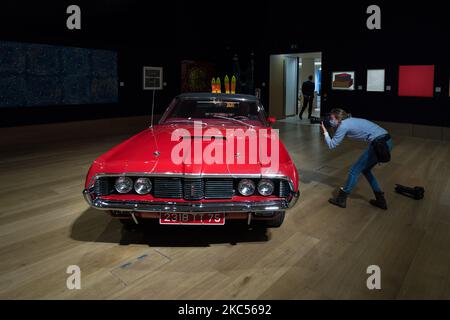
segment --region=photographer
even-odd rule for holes
[[[343,140],[347,136],[351,139],[369,142],[368,147],[350,169],[347,181],[344,187],[339,189],[338,195],[334,198],[329,199],[329,202],[345,209],[347,197],[355,186],[361,173],[364,175],[371,186],[375,195],[375,199],[370,201],[371,204],[385,210],[387,209],[387,204],[382,191],[370,169],[380,162],[388,162],[390,159],[390,153],[392,149],[392,139],[386,130],[374,123],[365,119],[353,118],[342,109],[332,109],[329,118],[329,123],[336,130],[332,139],[323,123],[321,124],[326,143],[330,149],[336,148]]]

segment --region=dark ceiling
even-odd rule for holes
[[[179,50],[189,50],[193,47],[214,50],[216,46],[232,45],[238,48],[275,48],[296,42],[315,44],[352,41],[356,38],[364,44],[365,35],[368,31],[364,24],[367,18],[366,9],[369,4],[378,4],[382,10],[382,30],[377,32],[387,45],[394,45],[399,41],[412,40],[411,46],[423,47],[430,43],[443,42],[447,43],[450,30],[449,12],[443,1],[430,1],[419,3],[408,1],[347,1],[343,2],[319,1],[289,1],[285,0],[269,1],[172,1],[168,0],[160,1],[115,0],[101,1],[30,1],[16,0],[14,1],[2,1],[2,8],[0,12],[0,38],[6,40],[41,42],[92,47],[107,47],[114,48],[127,47],[154,48],[156,43],[158,48],[171,48]],[[82,31],[69,31],[65,26],[67,15],[65,11],[69,4],[78,4],[82,11]]]

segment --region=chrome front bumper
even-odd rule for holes
[[[181,202],[162,202],[126,201],[106,200],[98,198],[93,198],[88,190],[84,190],[83,194],[86,201],[90,206],[96,209],[103,210],[132,211],[137,212],[269,212],[284,211],[294,206],[299,197],[299,192],[293,194],[291,200],[273,200],[254,202],[255,201],[237,202],[209,202],[205,203]]]

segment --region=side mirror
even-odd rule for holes
[[[274,117],[268,117],[267,120],[269,123],[270,124],[272,124],[276,122],[276,118]]]

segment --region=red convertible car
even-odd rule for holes
[[[112,217],[119,218],[126,227],[136,224],[143,219],[158,219],[160,224],[177,225],[223,225],[230,220],[240,219],[249,224],[255,222],[270,227],[279,227],[283,222],[286,210],[292,207],[299,197],[298,172],[286,149],[279,139],[277,130],[270,128],[275,119],[267,118],[260,102],[255,96],[236,94],[189,93],[177,96],[170,104],[158,124],[149,128],[130,138],[99,157],[93,163],[87,175],[83,194],[90,207],[109,212]]]

